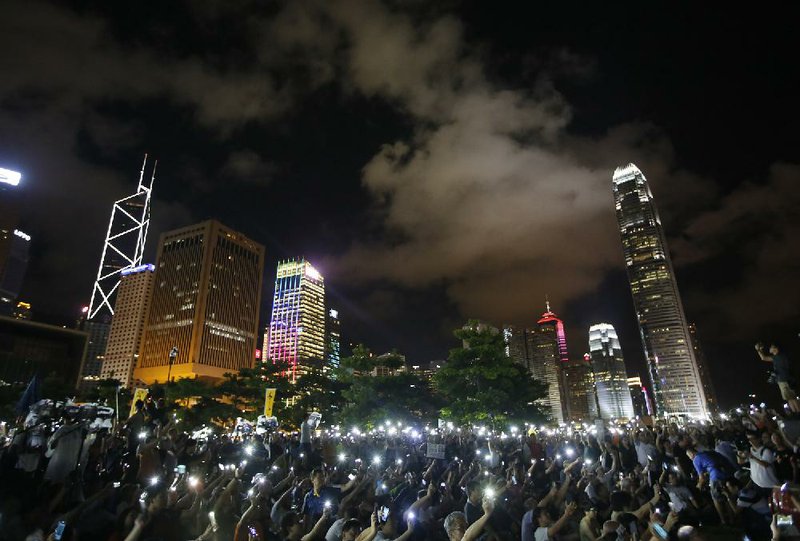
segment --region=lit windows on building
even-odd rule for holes
[[[693,351],[681,346],[689,343],[689,332],[660,220],[648,183],[642,172],[633,163],[616,169],[613,176],[613,188],[616,210],[629,282],[640,329],[640,333],[649,371],[656,408],[659,415],[699,418],[708,418],[708,412],[699,370]]]
[[[133,378],[145,383],[162,382],[187,377],[201,377],[213,380],[223,379],[224,374],[251,367],[254,361],[263,274],[264,250],[263,246],[215,221],[211,220],[166,233],[161,236],[156,266],[156,277],[139,359]],[[178,354],[171,367],[169,354],[173,347],[177,348]]]
[[[287,375],[294,381],[302,372],[302,363],[310,361],[324,361],[326,353],[326,322],[324,278],[310,263],[302,258],[278,262],[270,325],[268,330],[266,350],[267,358],[274,362],[286,363],[291,366],[291,373]]]
[[[596,389],[600,417],[607,420],[620,418],[629,419],[634,416],[634,412],[628,385],[627,373],[621,348],[617,334],[613,326],[605,323],[600,323],[591,326],[589,330],[589,342],[590,356]]]

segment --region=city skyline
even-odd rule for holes
[[[248,2],[213,10],[187,3],[154,13],[139,5],[78,5],[10,0],[0,43],[6,51],[0,100],[0,168],[18,172],[0,183],[25,211],[17,228],[31,237],[28,267],[19,297],[39,321],[72,326],[89,296],[113,203],[136,191],[143,154],[160,159],[152,199],[151,236],[214,217],[266,247],[259,332],[267,325],[276,262],[303,253],[326,278],[328,298],[342,319],[342,344],[365,341],[378,351],[401,350],[413,362],[446,358],[453,330],[471,318],[525,327],[547,293],[563,318],[571,345],[586,344],[589,325],[602,320],[615,326],[631,372],[645,375],[645,365],[616,225],[609,176],[620,163],[634,162],[646,173],[657,200],[688,320],[697,323],[709,371],[723,408],[751,393],[775,401],[778,393],[766,382],[766,368],[753,356],[752,343],[777,338],[796,358],[799,300],[791,270],[800,256],[797,214],[800,155],[789,127],[800,121],[796,81],[786,75],[799,39],[790,26],[795,8],[734,13],[722,23],[710,5],[643,10],[617,5],[572,10],[553,4],[533,19],[469,2],[424,4],[366,1],[281,4],[270,10]],[[154,261],[157,247],[151,238],[142,261]],[[218,28],[225,39],[209,39],[208,28]],[[750,306],[769,306],[753,319]]]

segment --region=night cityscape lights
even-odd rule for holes
[[[707,403],[701,382],[700,375],[690,340],[690,335],[659,215],[648,183],[643,173],[632,163],[615,170],[612,181],[616,210],[629,282],[651,380],[657,414],[701,418],[708,418]]]
[[[326,352],[325,336],[326,319],[324,278],[310,263],[303,258],[279,262],[277,268],[271,319],[267,335],[267,359],[276,362],[285,362],[291,366],[291,372],[288,376],[294,381],[302,372],[302,362],[314,359],[323,360]]]

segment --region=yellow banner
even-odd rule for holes
[[[276,388],[268,388],[265,393],[265,397],[264,414],[265,417],[271,417],[272,415],[273,408],[276,395]]]
[[[130,410],[129,417],[135,414],[136,410],[135,405],[140,400],[144,402],[148,394],[148,389],[144,388],[136,388],[131,401],[131,405]]]

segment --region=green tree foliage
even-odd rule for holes
[[[465,327],[454,332],[455,336],[462,342],[463,346],[451,350],[448,361],[437,372],[434,377],[435,386],[447,405],[441,410],[442,417],[460,424],[468,424],[478,422],[496,424],[512,421],[521,422],[525,421],[540,422],[547,418],[535,401],[546,396],[546,385],[534,379],[526,367],[516,363],[505,354],[505,346],[502,335],[495,329],[484,326],[475,321],[469,321]]]
[[[388,420],[409,422],[414,421],[432,421],[436,418],[438,402],[426,381],[416,375],[400,370],[404,365],[402,357],[395,353],[378,357],[374,356],[365,346],[361,345],[354,348],[352,357],[344,358],[335,374],[342,387],[341,393],[346,402],[337,420],[346,427],[350,425],[374,427]],[[387,369],[388,375],[372,375],[374,370],[379,367]]]

